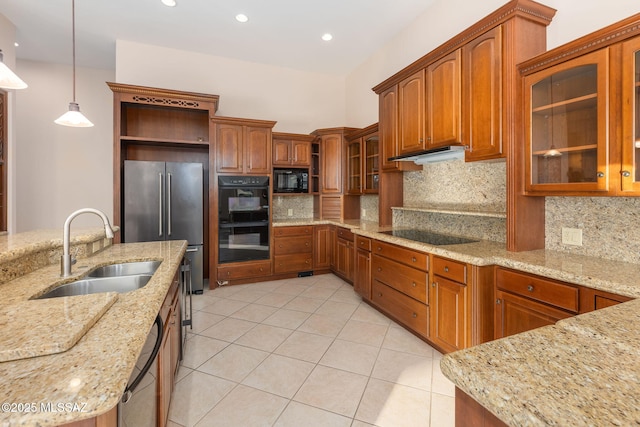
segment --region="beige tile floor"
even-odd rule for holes
[[[454,385],[441,374],[439,367],[441,354],[363,302],[350,285],[333,275],[320,275],[309,277],[225,287],[193,296],[194,327],[188,338],[185,358],[180,368],[171,406],[169,427],[214,426],[248,427],[255,426],[301,427],[366,426],[395,427],[408,426],[449,427],[454,425]]]

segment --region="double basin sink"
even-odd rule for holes
[[[113,264],[100,267],[92,271],[85,277],[79,280],[69,283],[61,285],[36,298],[43,299],[67,296],[82,295],[106,292],[114,292],[123,293],[132,291],[144,287],[149,281],[161,263],[161,261],[144,261],[140,262],[133,262]]]

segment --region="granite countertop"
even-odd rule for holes
[[[147,285],[140,289],[118,295],[117,299],[76,344],[67,351],[61,353],[0,363],[0,394],[3,398],[3,403],[35,403],[39,409],[41,404],[60,403],[78,404],[83,412],[10,412],[0,411],[0,425],[9,427],[14,425],[53,426],[96,416],[107,412],[118,404],[143,345],[163,302],[186,249],[186,241],[168,241],[164,242],[136,243],[114,245],[88,258],[81,260],[72,268],[72,277],[61,279],[59,265],[51,265],[0,285],[0,310],[5,310],[16,304],[21,304],[59,284],[76,280],[97,267],[118,262],[153,260],[163,261]],[[23,318],[15,318],[15,324],[1,329],[0,334],[13,334],[27,323],[23,323]]]

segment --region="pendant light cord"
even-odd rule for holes
[[[76,60],[75,37],[75,0],[72,0],[72,50],[73,72],[73,102],[76,103]]]

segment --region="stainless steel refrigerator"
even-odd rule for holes
[[[188,240],[187,255],[191,264],[192,292],[202,293],[203,287],[203,168],[201,163],[138,161],[126,160],[124,166],[123,241],[127,243],[134,242],[173,240]]]

